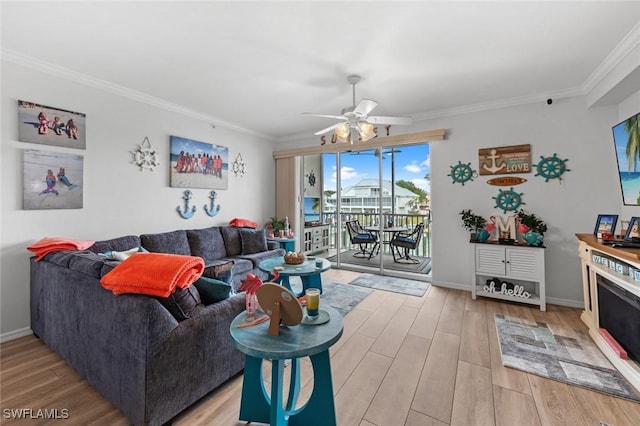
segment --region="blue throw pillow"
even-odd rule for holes
[[[216,303],[229,297],[232,289],[231,285],[222,281],[202,276],[194,284],[200,294],[200,297],[203,304],[208,305],[214,303]]]

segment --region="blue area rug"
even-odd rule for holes
[[[426,292],[430,284],[426,282],[411,280],[400,278],[385,276],[370,274],[363,274],[349,283],[349,284],[374,289],[388,291],[422,297]]]
[[[372,290],[355,286],[334,282],[325,282],[322,283],[323,289],[321,296],[321,304],[326,303],[333,307],[341,313],[343,317],[372,292]],[[302,285],[295,276],[291,283],[294,292],[301,292]]]
[[[502,357],[503,365],[547,378],[586,388],[617,397],[640,402],[640,398],[633,388],[608,360],[591,339],[585,331],[572,329],[555,324],[547,324],[518,318],[495,314],[495,321]]]

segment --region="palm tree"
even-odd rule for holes
[[[640,157],[640,114],[636,114],[628,119],[624,122],[625,130],[628,135],[628,139],[626,147],[626,154],[629,162],[628,165],[629,171],[633,170],[635,173],[638,160]]]

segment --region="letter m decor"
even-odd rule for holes
[[[524,173],[529,173],[532,171],[531,164],[531,153],[530,144],[479,149],[479,175],[486,175]]]

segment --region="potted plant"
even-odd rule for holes
[[[518,229],[522,235],[523,239],[530,245],[541,245],[543,241],[543,236],[547,229],[547,224],[533,213],[528,213],[522,209],[521,209],[516,212],[516,218],[519,222]]]
[[[485,241],[489,235],[487,231],[483,229],[487,222],[487,221],[484,217],[474,214],[471,209],[465,209],[460,212],[462,223],[463,228],[464,228],[471,232],[470,241],[476,241],[479,233],[481,236],[480,240]]]
[[[284,220],[281,220],[276,217],[271,217],[269,223],[266,227],[277,236],[281,237],[284,236],[285,222]]]

